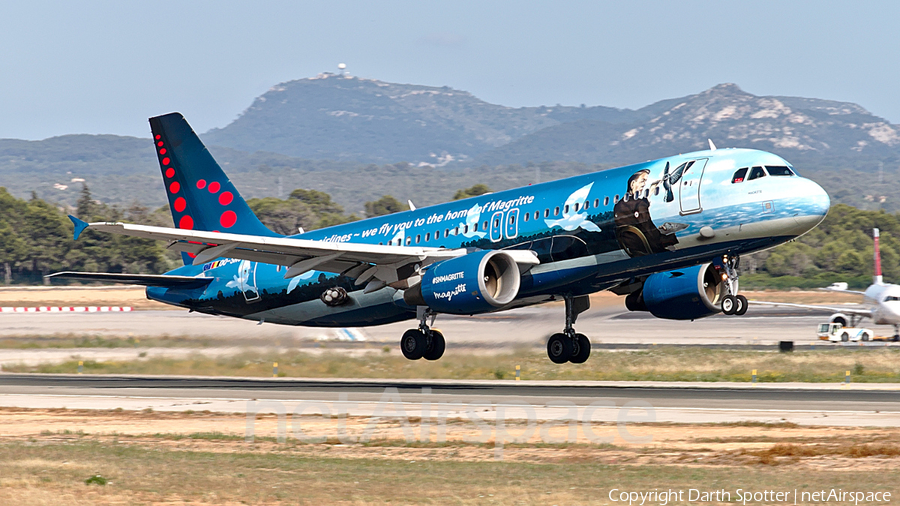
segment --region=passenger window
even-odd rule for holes
[[[594,208],[600,207],[599,206],[599,198],[594,200]]]
[[[489,222],[487,220],[483,222],[482,230],[487,230]],[[499,223],[498,224],[499,226]]]
[[[569,205],[565,205],[564,208],[564,213],[568,214],[569,212]]]
[[[758,166],[751,168],[750,174],[748,178],[748,180],[753,180],[759,178],[764,177],[766,174],[763,168]]]
[[[417,244],[420,243],[421,237],[421,235],[419,234],[417,234],[415,241]]]
[[[794,174],[789,167],[785,166],[766,166],[766,170],[770,176],[793,176]]]
[[[560,208],[558,206],[554,208],[554,216],[558,216],[560,212]]]
[[[508,222],[511,225],[515,224],[515,215],[509,215]]]
[[[425,239],[426,243],[428,241],[430,241],[431,235],[430,233],[427,233]],[[418,243],[418,240],[417,241]]]
[[[459,227],[455,227],[453,233],[454,235],[458,235],[459,233]]]
[[[469,226],[467,225],[468,224],[464,225],[464,234],[467,234],[469,230]],[[477,228],[477,223],[476,226]]]
[[[529,221],[530,217],[530,213],[526,213],[524,216],[524,221],[527,222]]]
[[[613,203],[615,204],[616,203],[619,201],[619,196],[617,193],[614,197]]]
[[[578,212],[579,210],[579,205],[580,204],[576,203],[574,205],[574,212]]]
[[[732,183],[738,183],[743,182],[746,176],[748,170],[749,169],[745,167],[739,169],[735,172],[733,176]]]
[[[444,237],[447,238],[450,234],[450,229],[445,229],[444,233]]]
[[[549,209],[545,209],[544,212],[544,216],[546,219],[549,215]]]
[[[534,214],[534,218],[535,220],[539,219],[539,213],[540,213],[539,211],[535,211]]]
[[[497,217],[494,221],[494,227],[499,227],[500,223],[500,219],[498,218]]]
[[[603,205],[606,206],[608,206],[609,202],[609,197],[607,196],[608,197],[604,197]]]
[[[656,186],[654,190],[654,195],[657,196],[659,195],[660,191],[660,187],[658,186]]]
[[[379,242],[378,245],[383,245],[383,242]],[[279,265],[277,271],[280,271],[280,267]]]
[[[478,222],[473,225],[473,232],[478,232],[479,226]]]
[[[407,238],[406,239],[406,245],[410,245],[411,243],[411,238],[409,237]]]

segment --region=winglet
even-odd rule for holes
[[[708,139],[708,142],[710,151],[715,151],[717,148],[711,139]]]
[[[72,215],[68,215],[68,218],[73,222],[74,226],[74,240],[78,240],[82,232],[89,227],[88,223]]]

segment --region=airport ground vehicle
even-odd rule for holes
[[[843,327],[841,323],[832,322],[819,324],[818,328],[817,335],[820,340],[827,340],[833,342],[846,342],[869,341],[874,338],[874,333],[872,330],[865,328]]]

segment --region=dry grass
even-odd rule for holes
[[[438,362],[407,361],[395,351],[353,357],[338,352],[319,355],[295,351],[263,353],[247,352],[216,358],[206,357],[199,353],[188,358],[154,358],[129,362],[84,362],[84,373],[179,374],[271,377],[273,362],[278,362],[280,376],[301,377],[403,378],[440,379],[514,379],[516,365],[521,365],[523,380],[642,380],[661,381],[750,382],[752,369],[757,369],[758,382],[843,382],[845,371],[851,370],[853,382],[900,382],[900,349],[884,348],[861,350],[830,349],[785,353],[759,351],[670,348],[660,348],[641,351],[596,352],[586,364],[560,367],[551,363],[540,352],[526,351],[491,356],[449,353]],[[67,373],[77,371],[77,360],[64,363],[30,366],[6,366],[5,370],[11,372]]]
[[[807,469],[755,467],[751,473],[741,466],[641,465],[611,464],[609,458],[589,456],[580,459],[578,451],[559,463],[468,462],[419,459],[335,458],[324,444],[317,455],[298,455],[286,447],[241,448],[226,453],[210,451],[184,451],[168,442],[135,444],[127,442],[70,441],[39,441],[0,444],[0,502],[7,504],[57,504],[65,496],[67,504],[164,503],[222,504],[237,503],[270,504],[369,504],[389,502],[403,504],[607,504],[609,489],[638,490],[703,488],[791,490],[796,487],[854,490],[897,490],[900,474],[897,470],[823,470],[812,473]],[[86,480],[97,474],[108,480],[106,486],[85,484]]]
[[[144,287],[134,286],[40,286],[30,287],[8,286],[0,288],[0,306],[25,307],[48,306],[129,306],[139,309],[173,309],[175,307],[146,299]]]

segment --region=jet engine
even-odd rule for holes
[[[710,262],[684,269],[652,274],[644,281],[642,289],[626,297],[626,307],[630,310],[645,310],[659,318],[678,320],[691,320],[708,316],[721,312],[721,302],[726,294],[726,285],[717,269]]]
[[[503,251],[487,250],[472,253],[432,264],[422,271],[422,281],[404,292],[404,302],[414,306],[427,306],[438,312],[453,314],[475,314],[488,312],[508,304],[514,300],[520,288],[520,273],[516,262],[510,254]]]

